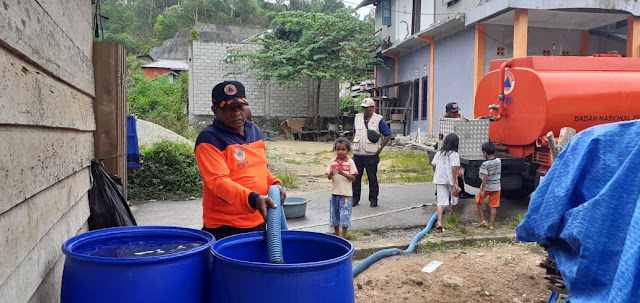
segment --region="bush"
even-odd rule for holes
[[[200,40],[200,35],[198,30],[196,29],[198,28],[193,27],[190,31],[190,36],[191,40]]]
[[[129,174],[128,186],[129,200],[135,200],[158,199],[179,199],[201,195],[202,185],[201,177],[196,162],[192,146],[188,144],[169,141],[163,141],[153,145],[151,148],[141,150],[141,164],[139,169]]]
[[[137,83],[135,86],[130,88],[128,94],[128,103],[129,113],[134,114],[139,118],[159,125],[171,130],[185,137],[192,137],[193,130],[189,126],[188,116],[184,114],[184,110],[188,102],[188,72],[182,72],[173,84],[166,75],[149,80],[138,74],[132,76],[132,81]]]

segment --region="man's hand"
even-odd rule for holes
[[[256,208],[260,213],[265,221],[266,221],[267,217],[267,208],[277,208],[275,204],[271,198],[267,195],[260,195],[256,200]],[[281,194],[282,196],[282,191]]]
[[[280,192],[280,199],[281,205],[283,205],[286,199],[286,191],[283,185],[279,183],[276,184],[273,185],[276,186],[277,186]]]
[[[381,147],[379,148],[378,149],[376,153],[376,155],[379,155],[382,151],[383,148]]]

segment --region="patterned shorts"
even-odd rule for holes
[[[349,196],[331,195],[330,202],[330,214],[329,221],[332,226],[351,227],[352,202],[352,197]]]

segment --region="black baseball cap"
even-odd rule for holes
[[[235,105],[248,105],[246,97],[245,89],[241,82],[235,81],[225,81],[216,85],[212,90],[212,101],[213,105],[219,108],[229,107]]]
[[[446,111],[454,112],[458,112],[459,111],[459,107],[457,103],[453,102],[451,102],[446,105]]]

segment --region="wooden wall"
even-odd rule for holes
[[[0,100],[0,232],[0,302],[59,302],[61,276],[64,259],[60,247],[66,239],[87,230],[89,175],[90,160],[94,157],[93,136],[95,125],[92,103],[95,91],[92,57],[91,0],[3,0],[0,6]]]

